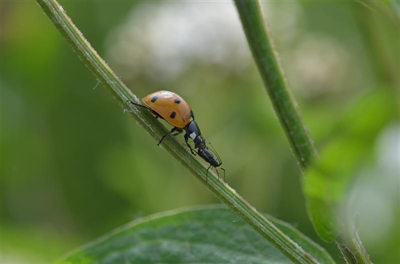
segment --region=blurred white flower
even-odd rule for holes
[[[137,75],[145,75],[162,81],[170,78],[174,78],[194,63],[211,64],[218,64],[229,70],[240,70],[248,66],[251,62],[251,57],[239,19],[237,12],[232,2],[174,2],[153,2],[135,6],[126,22],[118,28],[108,38],[108,57],[112,65],[123,78],[133,78]]]
[[[399,203],[398,199],[399,195],[400,165],[400,124],[394,124],[387,127],[383,130],[378,138],[376,146],[377,160],[377,166],[373,168],[368,167],[363,170],[354,185],[355,189],[352,193],[353,204],[350,208],[357,208],[356,222],[363,240],[366,245],[375,245],[383,242],[391,236],[393,231],[398,224],[397,213],[399,209]]]
[[[253,61],[238,14],[233,2],[229,1],[172,1],[156,2],[153,1],[135,5],[125,22],[117,28],[109,35],[107,43],[107,56],[112,66],[120,76],[126,80],[132,80],[139,76],[161,82],[174,79],[178,77],[193,65],[208,66],[213,67],[217,66],[222,70],[229,73],[239,73],[251,66]],[[262,2],[264,15],[271,29],[271,34],[282,57],[290,86],[300,89],[305,93],[316,94],[331,92],[335,90],[346,89],[342,82],[350,75],[356,76],[357,70],[353,65],[351,56],[341,43],[334,39],[321,34],[305,34],[303,26],[304,13],[300,5],[294,2],[284,3]]]
[[[344,46],[335,39],[319,34],[313,34],[306,34],[302,36],[294,49],[286,54],[284,58],[286,69],[290,80],[295,80],[296,82],[293,88],[297,88],[312,94],[328,93],[337,90],[347,89],[348,86],[343,85],[343,81],[348,78],[350,74],[357,75],[356,65],[352,66],[351,56]]]

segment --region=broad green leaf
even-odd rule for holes
[[[139,219],[81,248],[70,254],[58,263],[170,263],[293,263],[286,257],[246,223],[228,209],[222,206],[209,206],[185,210],[178,210],[159,214]],[[326,251],[291,226],[271,217],[267,218],[271,221],[321,263],[335,263]]]
[[[307,171],[304,183],[304,190],[306,195],[308,211],[316,230],[321,238],[328,242],[335,240],[343,227],[348,224],[339,219],[346,219],[341,213],[347,193],[353,180],[356,171],[360,165],[371,157],[375,138],[388,122],[395,119],[396,111],[396,103],[388,89],[380,89],[364,97],[350,111],[336,131],[335,138],[325,146],[314,166]]]

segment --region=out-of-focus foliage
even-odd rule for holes
[[[379,89],[366,96],[350,109],[339,125],[335,136],[330,143],[325,145],[313,167],[308,170],[305,174],[305,180],[304,184],[305,194],[308,198],[308,205],[311,218],[320,237],[327,241],[332,242],[340,235],[345,236],[349,235],[346,226],[352,226],[352,221],[348,222],[359,213],[355,206],[351,205],[346,210],[346,203],[347,193],[360,167],[370,160],[370,156],[373,152],[374,140],[387,123],[395,118],[396,108],[390,94],[387,93],[387,89]],[[380,112],[375,110],[380,108]]]
[[[2,3],[1,18],[1,165],[1,225],[4,260],[9,263],[20,261],[51,261],[73,248],[101,235],[139,216],[179,207],[218,202],[209,192],[141,130],[98,83],[75,55],[34,1],[7,1]],[[64,8],[93,46],[135,93],[142,96],[160,89],[172,90],[183,96],[191,105],[204,136],[211,142],[223,159],[227,182],[261,211],[297,225],[298,229],[312,237],[316,236],[307,217],[300,185],[300,174],[283,133],[273,112],[251,57],[232,2],[191,2],[87,1],[60,1]],[[388,9],[355,2],[293,2],[265,3],[264,9],[290,85],[299,104],[303,117],[320,152],[334,145],[338,135],[346,137],[346,117],[349,111],[369,94],[385,92],[388,105],[398,104],[400,46],[399,23]],[[372,103],[373,110],[353,114],[379,130],[366,130],[364,135],[370,142],[369,153],[362,155],[362,161],[352,165],[357,177],[349,196],[360,216],[358,222],[360,235],[374,263],[389,263],[396,258],[400,229],[398,225],[399,208],[396,185],[399,179],[399,129],[398,111],[382,123],[375,123],[375,118],[367,119],[365,114],[386,112]],[[338,253],[333,245],[325,245],[336,257]],[[348,153],[345,145],[339,152]]]

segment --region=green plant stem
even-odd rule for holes
[[[177,141],[172,137],[167,137],[163,142],[162,146],[191,172],[202,182],[222,201],[247,222],[258,232],[273,244],[279,250],[295,263],[318,263],[308,252],[306,252],[259,213],[232,189],[225,183],[218,178],[214,173],[207,171],[206,167],[195,158]],[[114,97],[125,107],[130,109],[130,113],[145,130],[157,141],[161,136],[167,132],[166,128],[151,114],[145,109],[131,105],[126,101],[129,100],[139,103],[137,97],[125,86],[100,57],[72,22],[63,9],[55,0],[37,0],[40,6],[80,58],[93,73],[100,83],[113,93]]]
[[[370,260],[368,255],[360,240],[357,234],[354,235],[356,235],[356,239],[351,241],[353,243],[348,243],[350,242],[347,239],[345,243],[338,242],[339,240],[335,241],[344,258],[346,262],[346,263],[357,264],[361,264],[363,263],[367,264],[372,263]],[[348,245],[350,244],[350,247]]]
[[[368,254],[361,241],[359,237],[355,227],[351,224],[351,220],[347,220],[341,228],[341,232],[335,242],[343,256],[346,262],[350,264],[372,264]],[[343,218],[348,218],[350,212],[346,212]]]
[[[296,158],[301,168],[304,169],[311,165],[316,156],[316,150],[313,145],[312,141],[300,116],[299,111],[296,106],[297,105],[287,86],[282,70],[276,57],[276,52],[265,23],[261,11],[260,6],[257,0],[235,0],[236,5],[242,24],[244,30],[255,61],[265,86],[281,124],[294,152]]]
[[[309,168],[313,163],[317,156],[317,152],[297,109],[297,105],[287,86],[282,69],[276,55],[277,53],[272,42],[267,25],[264,21],[258,0],[234,0],[251,50],[259,71],[276,113],[284,130],[293,150],[298,163],[302,170]],[[352,233],[352,236],[340,237],[336,242],[339,246],[343,255],[348,263],[369,263],[368,255],[363,247],[361,242],[358,238],[357,234]]]

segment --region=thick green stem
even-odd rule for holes
[[[283,73],[276,56],[276,52],[262,15],[258,1],[254,0],[235,0],[235,1],[248,42],[252,51],[253,57],[257,65],[267,91],[274,107],[276,113],[281,123],[299,164],[302,169],[305,169],[311,165],[316,156],[316,150],[297,109],[297,105],[287,86]]]
[[[267,25],[264,21],[258,0],[235,0],[236,6],[250,47],[266,89],[272,102],[276,113],[280,121],[293,150],[298,163],[303,170],[309,168],[317,156],[317,152],[305,126],[301,118],[295,101],[288,88],[283,72],[276,55],[277,53],[273,45]],[[342,241],[337,242],[345,259],[351,263],[369,263],[368,255],[363,247],[361,242],[358,238],[357,234],[352,233],[352,235],[344,238],[337,238]]]
[[[296,263],[316,263],[317,261],[307,252],[306,252],[259,213],[232,189],[227,184],[222,181],[213,173],[207,170],[205,166],[194,157],[177,141],[172,137],[167,137],[163,142],[162,146],[191,172],[202,182],[222,201],[247,222],[258,232],[267,239],[289,258]],[[131,100],[135,102],[139,103],[138,99],[119,79],[95,51],[72,22],[63,9],[55,0],[36,0],[50,19],[80,58],[102,84],[113,93],[115,98],[126,108],[131,109],[130,113],[147,132],[157,141],[161,136],[167,132],[164,126],[159,122],[146,110],[128,103],[127,100]]]

